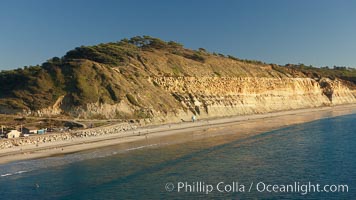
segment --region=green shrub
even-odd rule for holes
[[[129,94],[126,94],[126,96],[128,100],[131,104],[136,106],[140,106],[140,105],[137,101],[135,97],[131,94],[127,93]]]
[[[238,61],[239,61],[241,60],[233,56],[229,55],[228,54],[228,58]]]
[[[200,62],[204,62],[205,61],[205,57],[200,54],[201,53],[196,52],[192,54],[184,54],[185,59],[186,58]]]

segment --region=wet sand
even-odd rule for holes
[[[0,164],[22,160],[53,156],[115,145],[139,144],[148,139],[153,140],[168,140],[184,142],[186,140],[191,139],[191,137],[185,137],[185,134],[194,135],[196,139],[226,134],[233,134],[238,136],[234,138],[244,138],[256,135],[268,131],[296,124],[308,122],[324,118],[333,117],[356,113],[356,104],[329,107],[304,109],[276,112],[272,113],[251,115],[230,117],[205,120],[199,120],[195,122],[188,122],[145,127],[123,133],[83,138],[77,138],[70,141],[61,141],[42,144],[38,146],[34,145],[30,145],[0,150]]]

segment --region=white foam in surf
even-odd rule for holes
[[[19,172],[15,172],[15,174],[21,174],[26,172],[28,171],[17,171]]]
[[[146,145],[137,147],[133,147],[133,148],[126,149],[126,151],[129,151],[141,149],[145,148],[160,145],[158,144],[153,144],[149,145]]]
[[[12,175],[21,174],[26,172],[28,171],[17,171],[19,172],[12,173],[8,173],[0,175],[2,177],[11,176]]]
[[[1,177],[4,177],[14,175],[10,173],[6,173],[8,174],[2,174]]]

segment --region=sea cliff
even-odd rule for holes
[[[194,50],[187,49],[175,42],[166,42],[159,39],[146,36],[122,40],[118,42],[88,46],[82,46],[70,51],[61,58],[55,57],[47,61],[40,66],[33,66],[0,73],[0,113],[7,114],[18,114],[32,116],[59,116],[89,119],[120,119],[127,120],[134,119],[149,123],[156,123],[173,122],[189,120],[192,115],[202,118],[263,113],[294,109],[327,106],[356,103],[356,90],[354,78],[355,70],[349,69],[342,71],[292,65],[281,66],[252,60],[244,60],[231,56],[208,52],[204,49]]]

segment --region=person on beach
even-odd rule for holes
[[[195,122],[196,120],[196,116],[194,114],[192,117],[192,122]]]

